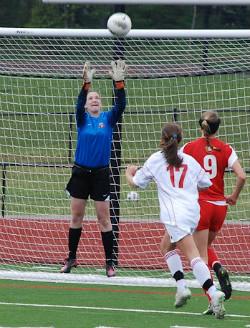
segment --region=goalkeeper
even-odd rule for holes
[[[69,273],[72,267],[77,267],[76,255],[79,242],[82,231],[82,225],[88,197],[94,200],[95,204],[96,213],[101,232],[106,261],[106,275],[109,277],[115,276],[116,272],[112,259],[113,247],[113,234],[109,211],[110,184],[109,177],[109,165],[110,161],[113,129],[124,111],[126,104],[126,99],[124,87],[124,81],[126,70],[126,66],[124,60],[119,60],[111,63],[111,70],[109,73],[113,80],[115,99],[112,110],[102,112],[102,104],[100,95],[96,92],[90,91],[91,85],[95,70],[91,68],[90,63],[86,62],[83,69],[83,85],[79,94],[76,107],[77,141],[74,164],[71,177],[66,187],[66,191],[71,195],[71,219],[68,237],[68,244],[69,252],[64,264],[60,271],[62,273]]]

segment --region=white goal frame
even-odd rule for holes
[[[212,29],[207,30],[205,29],[191,29],[193,30],[185,29],[160,29],[154,30],[140,29],[132,30],[126,35],[126,38],[134,38],[138,37],[153,38],[246,38],[250,37],[250,29],[237,29],[233,30],[219,29],[220,30]],[[99,37],[112,38],[114,37],[110,31],[106,29],[80,29],[42,28],[6,28],[0,27],[0,36],[20,36],[55,37]]]
[[[156,5],[238,5],[248,5],[250,4],[250,0],[43,0],[44,3],[51,3],[58,4],[62,3],[69,4],[117,4],[127,5],[125,4],[134,5],[139,5],[137,4],[147,5],[151,4]]]
[[[96,277],[87,275],[83,276],[79,279],[79,275],[72,275],[65,277],[65,275],[50,273],[23,273],[21,277],[18,272],[8,271],[0,271],[0,277],[6,279],[36,280],[41,281],[57,281],[81,283],[120,284],[132,285],[165,286],[173,286],[173,280],[149,278],[123,278],[115,277],[112,281],[100,276]],[[233,38],[250,38],[250,29],[242,30],[162,30],[131,30],[125,38],[135,38],[139,37],[152,38]],[[99,37],[112,38],[113,36],[107,29],[88,29],[84,30],[80,29],[55,29],[33,28],[0,28],[0,36],[26,36],[49,37]],[[233,288],[241,290],[250,290],[250,283],[246,283],[246,282],[233,283]],[[197,283],[193,281],[187,281],[191,287],[198,287]],[[44,2],[61,2],[54,0],[54,1],[44,0]],[[250,1],[237,1],[241,2],[249,3]]]

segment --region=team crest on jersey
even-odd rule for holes
[[[103,122],[100,122],[99,124],[99,128],[104,128],[105,126]]]

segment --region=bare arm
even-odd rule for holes
[[[236,160],[232,167],[233,170],[236,176],[236,183],[232,194],[228,196],[226,196],[226,202],[230,205],[235,205],[239,196],[240,193],[245,183],[246,179],[246,175],[239,161],[237,160]]]
[[[128,166],[125,173],[127,181],[130,186],[136,187],[138,186],[134,184],[133,179],[134,176],[138,168],[138,166],[132,165],[128,165]]]

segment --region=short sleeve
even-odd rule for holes
[[[229,168],[231,169],[233,165],[238,158],[237,154],[236,153],[232,147],[230,145],[229,148],[231,150],[231,154],[229,155],[228,162],[228,168]]]

